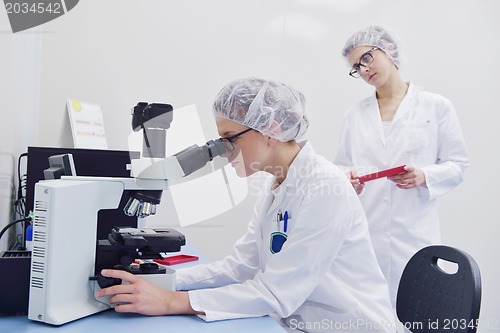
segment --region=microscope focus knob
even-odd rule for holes
[[[91,280],[97,280],[97,282],[99,286],[101,289],[109,287],[114,285],[118,285],[122,284],[122,280],[118,278],[114,278],[106,277],[102,276],[99,272],[95,278],[91,278]]]
[[[140,270],[144,273],[148,273],[156,271],[159,269],[159,265],[153,262],[148,262],[140,264]]]

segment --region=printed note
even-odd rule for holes
[[[107,149],[107,145],[103,118],[101,109],[99,105],[84,102],[72,99],[67,99],[67,108],[70,121],[74,145],[75,148],[103,149]]]

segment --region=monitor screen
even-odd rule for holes
[[[72,155],[68,153],[69,154],[53,155],[49,157],[49,168],[44,170],[44,175],[45,179],[60,179],[63,175],[72,176],[77,176]]]
[[[49,157],[55,155],[68,154],[72,154],[76,173],[77,176],[108,177],[130,177],[130,171],[126,169],[126,165],[130,163],[130,151],[87,149],[65,148],[37,147],[28,147],[27,177],[26,196],[26,211],[29,212],[33,210],[35,184],[39,181],[45,179],[43,171],[49,168]],[[106,239],[114,226],[122,226],[137,227],[137,217],[126,216],[123,212],[123,208],[127,202],[129,197],[130,191],[124,191],[121,199],[119,208],[112,210],[101,210],[98,214],[97,239]],[[139,158],[139,152],[132,152],[133,158]]]

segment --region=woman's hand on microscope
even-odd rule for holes
[[[115,305],[115,312],[130,312],[153,316],[162,315],[185,314],[201,314],[192,309],[187,292],[168,291],[157,286],[149,282],[138,276],[122,270],[117,270],[105,269],[100,272],[105,277],[121,279],[124,283],[105,288],[97,291],[95,296],[100,297],[110,296],[109,303]]]

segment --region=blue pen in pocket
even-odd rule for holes
[[[283,246],[287,239],[286,230],[287,232],[288,217],[288,213],[286,210],[283,216],[279,212],[278,215],[277,221],[278,227],[276,232],[271,233],[270,246],[270,252],[274,254],[280,252]],[[284,225],[283,230],[283,232],[280,232],[280,228],[279,221],[283,221]]]
[[[288,217],[289,219],[288,212],[289,211],[285,211],[284,214],[283,218],[284,224],[284,233],[288,232],[287,231]]]

